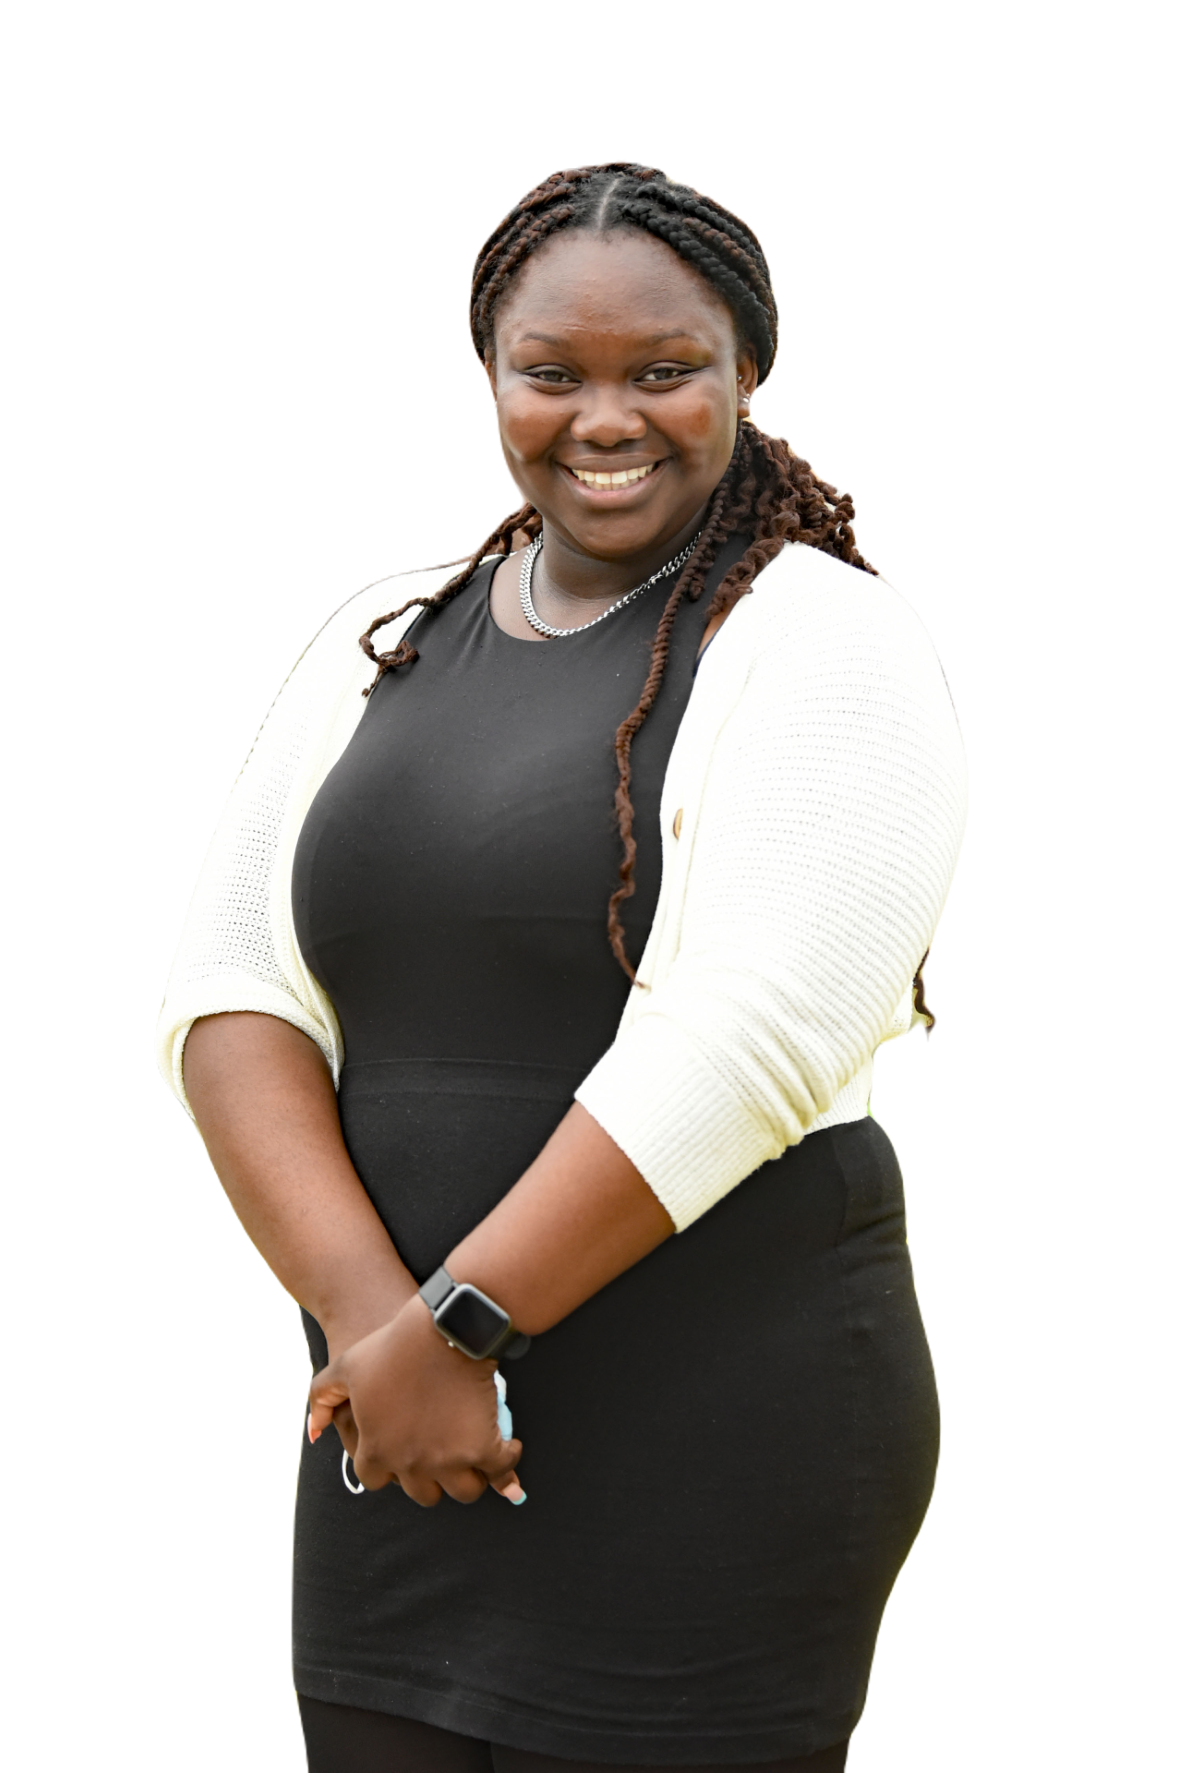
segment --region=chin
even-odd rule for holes
[[[676,532],[685,521],[668,512],[622,513],[592,513],[581,510],[572,513],[555,512],[552,521],[559,526],[581,547],[594,554],[605,557],[625,557],[642,552],[656,544],[661,536]],[[543,523],[548,520],[543,512]]]
[[[624,534],[614,533],[605,526],[576,532],[572,528],[570,532],[576,544],[589,554],[605,560],[624,560],[644,553],[656,544],[661,533],[660,529],[647,530],[642,533],[631,532]]]

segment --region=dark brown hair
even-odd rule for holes
[[[777,349],[778,317],[766,261],[756,236],[731,212],[652,168],[622,162],[557,172],[527,194],[493,232],[477,257],[469,311],[473,341],[483,361],[493,357],[496,309],[522,267],[536,250],[563,228],[602,232],[620,228],[639,229],[663,241],[710,284],[731,310],[738,340],[754,352],[760,382],[769,374]],[[805,543],[867,572],[875,571],[858,552],[851,526],[854,503],[818,477],[789,446],[746,421],[739,425],[731,461],[714,493],[697,546],[675,582],[656,630],[649,671],[640,698],[614,735],[618,774],[615,808],[622,849],[619,882],[608,903],[607,932],[613,953],[630,979],[636,976],[625,950],[621,905],[633,893],[636,852],[631,795],[631,747],[660,690],[674,621],[683,601],[697,601],[724,540],[738,531],[752,538],[741,558],[728,570],[707,611],[707,621],[723,614],[750,591],[757,574],[790,542]],[[373,633],[414,605],[440,606],[467,588],[483,559],[510,554],[516,542],[540,534],[542,517],[528,503],[505,519],[486,539],[460,572],[433,596],[416,598],[375,621],[361,638],[361,646],[378,667],[374,685],[385,672],[413,663],[418,654],[406,640],[385,654],[374,651]],[[917,974],[918,1004],[930,1023],[935,1020],[922,1004],[922,981]]]

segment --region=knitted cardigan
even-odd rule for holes
[[[637,1167],[681,1230],[754,1170],[812,1131],[866,1115],[874,1049],[914,1023],[912,978],[937,926],[961,839],[965,806],[964,754],[947,686],[932,646],[914,613],[888,584],[804,545],[790,544],[760,575],[704,653],[667,767],[661,802],[663,874],[653,926],[616,1037],[575,1095]],[[306,967],[295,938],[290,893],[294,847],[313,797],[357,728],[372,670],[356,637],[392,601],[439,588],[449,573],[436,569],[380,582],[347,601],[320,630],[281,688],[236,783],[199,878],[160,1016],[159,1048],[162,1071],[187,1108],[181,1063],[187,1030],[198,1017],[225,1011],[260,1011],[289,1021],[316,1041],[338,1078],[344,1046],[332,1005]],[[390,647],[416,616],[415,609],[385,631]]]

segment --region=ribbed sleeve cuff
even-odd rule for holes
[[[620,1035],[576,1091],[577,1099],[637,1167],[680,1231],[686,1228],[754,1170],[781,1152],[767,1124],[752,1116],[677,1023],[659,1014],[642,1016]]]
[[[284,1020],[309,1036],[320,1048],[337,1078],[337,1057],[323,1027],[293,997],[264,982],[240,974],[208,978],[167,999],[157,1030],[158,1063],[163,1077],[191,1117],[193,1113],[184,1088],[183,1059],[185,1041],[194,1022],[204,1016],[235,1012],[258,1012]]]

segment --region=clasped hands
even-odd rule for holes
[[[361,1484],[373,1491],[395,1482],[420,1506],[434,1507],[445,1494],[462,1503],[474,1502],[490,1487],[514,1503],[525,1499],[515,1468],[523,1449],[518,1439],[503,1441],[497,1421],[496,1361],[475,1361],[449,1345],[435,1328],[428,1308],[416,1293],[381,1327],[346,1345],[315,1378],[310,1391],[309,1437],[314,1443],[331,1423],[335,1425]],[[330,1349],[343,1341],[329,1334]]]

